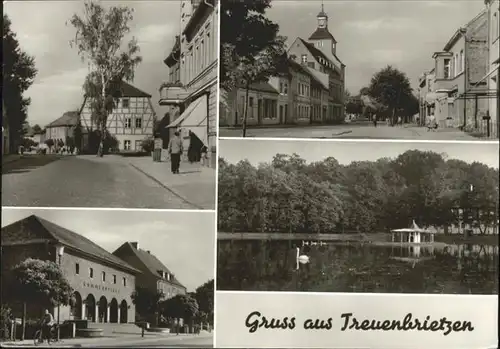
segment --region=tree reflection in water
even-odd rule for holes
[[[310,263],[302,265],[296,271],[296,246],[302,246],[302,241],[253,240],[239,241],[219,240],[218,245],[218,258],[217,285],[219,290],[339,292],[420,293],[464,294],[498,294],[498,246],[464,245],[449,245],[441,248],[434,245],[406,247],[383,246],[358,243],[329,243],[325,245],[304,246],[302,251],[310,257]]]

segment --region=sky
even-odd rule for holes
[[[329,29],[337,41],[337,55],[346,66],[346,88],[353,94],[357,94],[362,87],[367,86],[372,75],[387,65],[391,65],[405,72],[410,79],[413,89],[417,89],[418,78],[424,71],[432,69],[434,65],[432,57],[433,53],[442,49],[458,28],[464,25],[476,16],[484,7],[484,0],[451,0],[445,1],[431,0],[427,1],[421,0],[411,1],[395,0],[379,1],[375,0],[353,1],[324,0],[324,8],[329,17]],[[298,36],[307,40],[317,27],[317,15],[321,9],[321,2],[311,0],[303,1],[273,0],[271,9],[267,10],[267,17],[280,25],[280,34],[287,37],[290,45]]]
[[[76,49],[69,46],[69,41],[74,38],[75,30],[70,24],[66,25],[73,14],[83,12],[83,1],[7,1],[3,3],[4,12],[12,21],[12,29],[15,33],[22,49],[34,57],[38,73],[34,83],[24,95],[32,99],[28,112],[28,120],[31,125],[38,124],[43,127],[61,116],[64,112],[80,108],[83,101],[82,84],[88,71],[87,64],[81,61]],[[135,10],[129,37],[135,36],[138,40],[143,61],[136,69],[133,85],[152,95],[152,104],[158,116],[162,118],[166,110],[158,105],[160,84],[168,80],[168,67],[162,62],[169,54],[179,30],[180,1],[154,1],[143,0],[125,2],[107,1],[103,2],[106,7],[126,4]]]
[[[204,283],[214,278],[215,214],[210,212],[140,211],[88,210],[42,209],[28,209],[2,208],[2,227],[24,218],[33,214],[77,233],[89,239],[111,253],[125,242],[138,242],[139,248],[150,251],[174,273],[179,281],[191,292]]]
[[[354,161],[374,161],[381,158],[395,158],[406,151],[415,149],[423,151],[430,151],[446,154],[448,159],[458,159],[468,163],[479,162],[498,169],[499,165],[499,143],[465,143],[449,142],[445,143],[417,142],[396,142],[370,141],[366,142],[356,141],[304,141],[282,140],[242,139],[219,139],[219,156],[230,163],[235,163],[245,159],[254,165],[264,162],[269,162],[278,153],[290,155],[296,153],[308,162],[320,161],[328,157],[334,157],[341,164],[346,165]]]

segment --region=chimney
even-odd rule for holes
[[[139,249],[139,247],[138,242],[132,242],[130,243],[135,249]]]

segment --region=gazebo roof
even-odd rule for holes
[[[429,233],[434,233],[434,232],[424,229],[420,228],[416,223],[414,219],[410,228],[394,229],[393,232],[412,232]]]

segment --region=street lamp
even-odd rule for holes
[[[56,250],[58,257],[58,264],[60,268],[61,266],[61,260],[64,253],[64,246],[62,245],[56,245]],[[58,342],[60,339],[60,300],[58,300],[57,311],[57,336]]]

